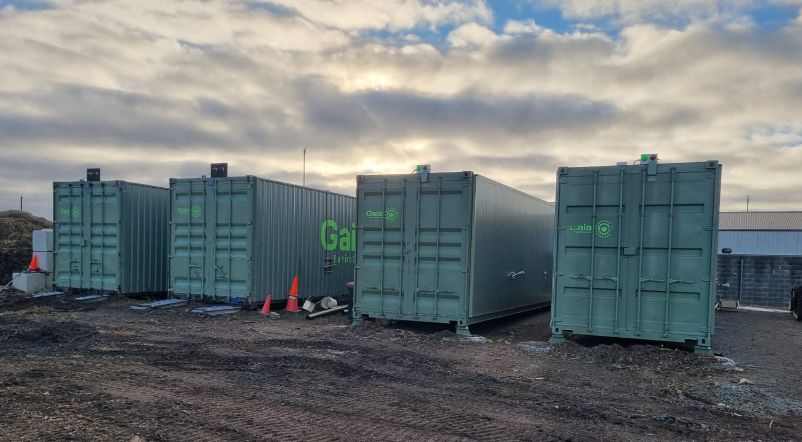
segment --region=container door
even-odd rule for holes
[[[255,190],[254,181],[247,178],[209,180],[207,215],[211,219],[206,231],[213,239],[212,256],[208,257],[211,268],[206,269],[211,282],[211,295],[218,299],[223,299],[227,302],[239,303],[249,297],[251,290],[251,262],[253,242],[252,236],[254,195]]]
[[[118,183],[88,182],[84,194],[84,211],[83,284],[83,288],[105,291],[117,291],[120,287],[120,263],[119,242],[120,234],[119,230],[121,207],[121,188]]]
[[[552,309],[552,326],[555,333],[570,331],[575,333],[678,341],[700,337],[698,344],[707,345],[712,328],[711,301],[713,297],[711,280],[715,256],[716,225],[718,205],[718,162],[700,163],[609,167],[596,169],[563,169],[559,177],[559,195],[555,293]]]
[[[360,244],[358,262],[357,294],[360,314],[406,319],[445,322],[460,320],[466,316],[467,276],[467,257],[471,215],[472,175],[454,174],[432,174],[372,180],[360,185],[359,206]]]
[[[83,184],[57,184],[54,188],[54,237],[56,255],[54,283],[58,288],[81,288],[83,273],[83,249],[84,237],[83,206]]]
[[[629,238],[629,243],[638,247],[628,254],[625,268],[629,287],[626,324],[634,336],[650,339],[682,340],[699,337],[697,344],[708,346],[713,327],[712,320],[712,305],[715,297],[714,288],[715,245],[717,240],[718,190],[718,163],[712,162],[689,165],[665,165],[658,168],[659,174],[644,166],[629,179],[638,183],[641,192],[632,192],[641,199],[634,203],[629,218],[638,237]]]
[[[472,216],[473,174],[442,174],[422,175],[410,180],[407,195],[408,205],[415,217],[407,217],[405,221],[408,243],[413,245],[405,250],[405,289],[403,293],[406,309],[416,316],[434,320],[453,321],[464,318],[467,314],[467,275],[469,234]]]
[[[408,178],[391,178],[385,179],[361,177],[358,192],[358,231],[357,284],[355,291],[355,304],[359,313],[379,317],[392,316],[397,317],[405,312],[401,295],[404,289],[404,256],[408,254],[407,245],[415,243],[409,240],[405,227],[407,218],[416,216],[408,212],[407,207]]]
[[[206,246],[207,230],[206,225],[207,215],[206,192],[207,188],[205,180],[174,181],[171,186],[172,226],[172,245],[170,266],[171,288],[176,295],[189,298],[202,297],[206,292]]]

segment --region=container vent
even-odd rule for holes
[[[91,169],[87,169],[87,181],[90,182],[99,182],[101,179],[101,169],[97,168],[89,168]]]
[[[228,177],[228,163],[215,163],[211,165],[211,178],[224,178]]]

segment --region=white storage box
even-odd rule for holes
[[[15,273],[13,276],[13,287],[28,294],[32,294],[40,292],[46,289],[47,285],[47,276],[43,273]]]
[[[53,229],[43,229],[39,230],[34,230],[33,233],[32,244],[32,248],[34,252],[52,252],[54,249],[54,240]]]

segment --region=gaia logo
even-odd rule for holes
[[[391,208],[384,211],[380,211],[366,210],[366,217],[371,220],[380,220],[384,219],[388,222],[392,223],[398,220],[399,216],[399,212],[393,208]]]
[[[610,222],[606,220],[600,220],[596,226],[596,233],[598,237],[602,239],[606,239],[610,237],[611,233],[612,226]]]
[[[332,219],[326,219],[321,223],[320,230],[320,239],[322,248],[329,252],[354,252],[356,249],[356,225],[353,224],[348,228],[344,226],[340,227],[336,221]]]
[[[568,227],[568,231],[573,233],[586,234],[591,234],[595,231],[596,236],[602,239],[606,239],[610,237],[612,232],[613,226],[608,220],[601,220],[596,223],[595,230],[592,224],[583,224],[585,223],[570,225]]]

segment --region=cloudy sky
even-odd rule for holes
[[[550,200],[554,197],[554,168],[559,165],[592,165],[634,160],[642,152],[658,152],[664,161],[720,160],[725,164],[723,207],[741,210],[748,194],[755,209],[802,209],[802,0],[269,0],[0,0],[0,209],[16,207],[21,193],[27,209],[48,217],[51,211],[51,181],[81,179],[87,167],[102,167],[103,177],[166,185],[168,178],[207,175],[209,162],[229,162],[233,175],[251,174],[300,183],[303,148],[309,148],[308,181],[316,186],[353,194],[355,173],[408,173],[417,164],[430,163],[435,170],[472,170]]]

